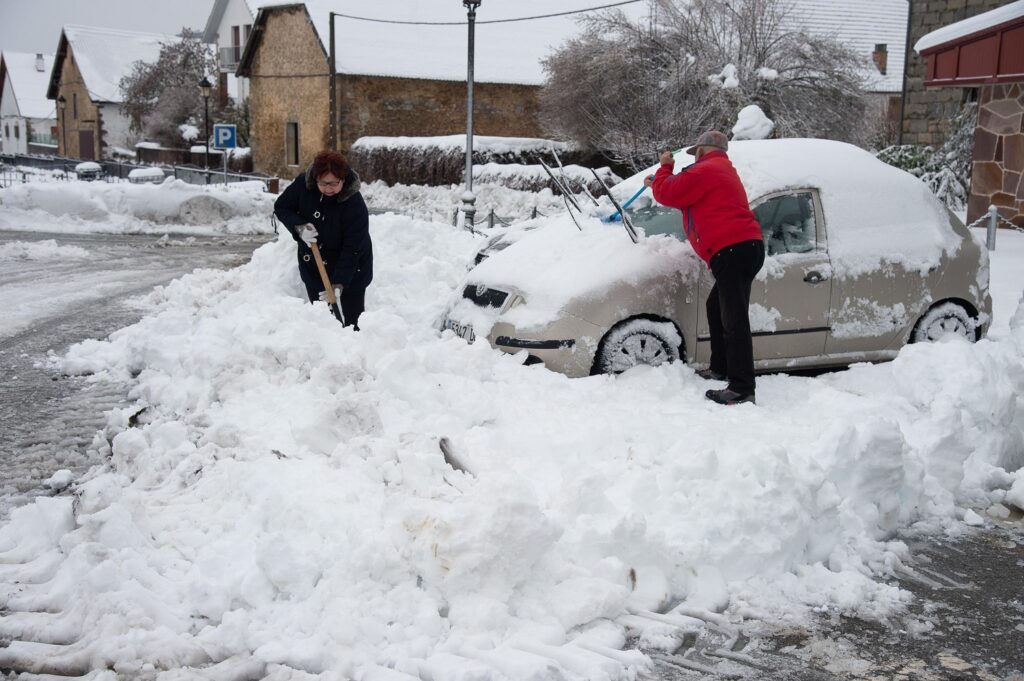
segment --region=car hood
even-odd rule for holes
[[[608,224],[594,218],[581,219],[582,232],[568,217],[552,218],[549,224],[526,235],[516,243],[484,261],[470,272],[459,292],[460,297],[466,285],[480,285],[521,295],[528,304],[514,306],[503,317],[520,328],[538,327],[555,320],[571,301],[582,299],[598,299],[618,284],[641,286],[650,280],[668,276],[696,279],[704,265],[688,244],[668,236],[643,237],[634,245],[620,223]]]

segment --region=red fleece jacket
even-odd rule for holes
[[[750,208],[746,193],[735,169],[724,151],[714,151],[706,154],[697,162],[673,175],[673,165],[661,164],[652,183],[653,196],[661,204],[681,210],[684,230],[691,245],[700,257],[709,264],[712,257],[722,249],[740,242],[762,238],[761,228]]]

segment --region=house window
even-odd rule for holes
[[[15,123],[14,128],[14,135],[15,139],[20,139],[20,125],[17,123]]]
[[[8,138],[10,137],[10,132],[9,125],[5,123],[4,128],[4,136]]]
[[[286,125],[286,165],[295,166],[299,165],[299,140],[298,123],[289,121]]]
[[[243,26],[244,40],[243,45],[248,43],[251,34],[252,24],[248,24]]]
[[[233,63],[237,64],[240,60],[241,52],[240,26],[231,26],[232,39],[231,37],[231,43]]]
[[[77,120],[78,116],[77,97],[77,93],[73,93],[72,101],[73,109],[73,119]]]

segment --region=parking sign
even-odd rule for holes
[[[215,124],[213,132],[213,147],[216,149],[223,149],[236,148],[236,126],[233,124]]]

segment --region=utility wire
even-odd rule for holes
[[[518,22],[576,14],[632,4],[644,0],[624,0],[624,1],[577,10],[542,15],[504,19],[476,21],[476,25]],[[335,16],[355,20],[377,23],[409,25],[450,26],[465,26],[468,22],[434,22],[408,21],[377,19],[331,12]]]

